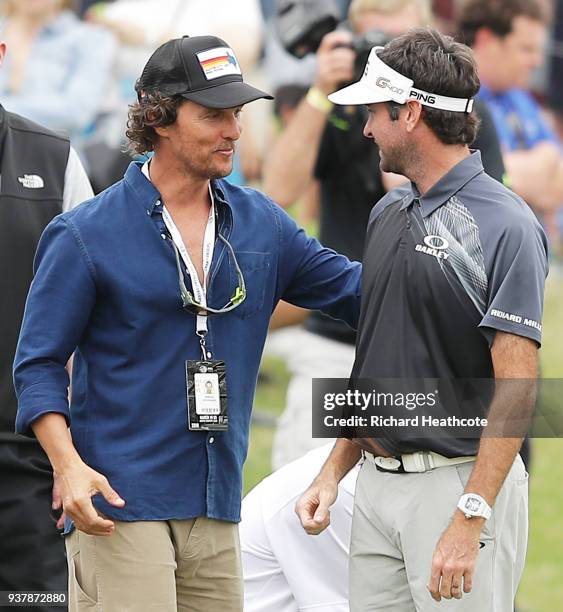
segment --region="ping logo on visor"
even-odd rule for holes
[[[219,47],[202,52],[197,53],[198,60],[204,72],[206,79],[209,80],[233,74],[242,75],[241,70],[233,51],[227,47]]]
[[[412,89],[409,95],[410,98],[420,101],[422,103],[429,105],[436,105],[436,96],[425,92],[419,91],[421,90]]]

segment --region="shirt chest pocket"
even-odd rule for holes
[[[270,285],[271,267],[271,255],[267,253],[250,252],[236,251],[236,260],[242,274],[246,288],[246,298],[239,307],[235,309],[234,314],[243,319],[251,317],[258,313],[264,306],[265,298],[267,289]],[[233,262],[229,267],[231,279],[231,286],[236,287],[238,281],[236,268]]]

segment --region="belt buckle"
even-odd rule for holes
[[[414,471],[421,473],[427,472],[433,470],[436,466],[433,458],[430,452],[424,451],[417,451],[411,454],[410,456],[412,460]]]
[[[374,456],[374,463],[376,467],[379,471],[385,472],[398,473],[405,473],[404,467],[401,459],[396,457],[390,457]]]

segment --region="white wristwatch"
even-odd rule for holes
[[[487,521],[490,517],[492,512],[491,508],[484,498],[477,494],[471,493],[462,495],[456,507],[464,513],[465,517],[469,519],[473,517],[483,517]]]

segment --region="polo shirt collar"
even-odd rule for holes
[[[415,184],[411,182],[412,198],[406,199],[400,209],[406,208],[415,199],[419,199],[421,206],[421,212],[423,217],[427,217],[444,204],[477,175],[484,171],[482,163],[480,150],[472,151],[470,155],[459,162],[423,195],[421,195]]]

